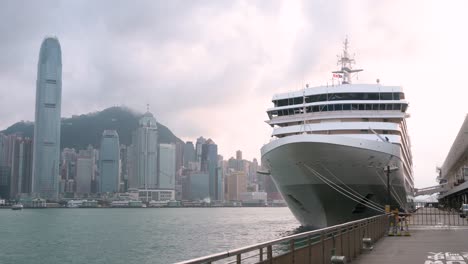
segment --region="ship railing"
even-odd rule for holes
[[[368,249],[369,241],[375,242],[386,234],[388,227],[388,215],[384,214],[333,226],[288,236],[281,238],[223,252],[176,263],[177,264],[228,263],[273,263],[277,264],[286,263],[330,263],[331,257],[343,257],[347,260],[353,260],[364,251]]]

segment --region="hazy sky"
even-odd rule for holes
[[[143,113],[148,102],[156,118],[184,140],[194,140],[199,136],[210,137],[218,144],[220,154],[229,159],[240,148],[247,159],[260,158],[260,147],[269,141],[271,129],[264,121],[268,118],[264,110],[272,106],[271,97],[275,93],[301,89],[307,83],[314,85],[326,84],[336,66],[336,55],[340,53],[345,35],[349,36],[358,67],[365,70],[356,82],[373,83],[378,77],[383,85],[402,85],[410,103],[408,124],[412,142],[416,187],[435,185],[435,166],[442,164],[467,112],[468,93],[466,71],[468,39],[466,30],[468,2],[464,1],[273,1],[139,1],[2,1],[0,8],[0,131],[18,120],[33,120],[38,55],[41,42],[46,35],[54,35],[59,38],[62,48],[63,72],[62,117],[85,113],[123,104]]]

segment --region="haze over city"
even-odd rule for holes
[[[274,93],[298,90],[308,84],[312,86],[331,83],[331,71],[336,70],[336,55],[340,53],[344,37],[349,36],[351,53],[355,53],[356,66],[364,69],[356,83],[375,83],[377,78],[385,85],[402,85],[410,105],[408,123],[412,146],[416,187],[435,185],[435,166],[442,164],[467,112],[464,70],[468,40],[463,34],[463,26],[467,24],[466,12],[468,3],[456,0],[449,5],[433,1],[388,1],[384,2],[366,1],[349,2],[341,1],[310,2],[306,1],[240,1],[236,2],[138,1],[138,6],[129,1],[72,2],[66,1],[4,1],[0,10],[0,33],[3,37],[0,47],[0,130],[20,120],[34,120],[35,85],[37,73],[38,47],[45,35],[53,35],[59,37],[62,46],[63,78],[62,117],[93,112],[115,105],[123,105],[144,113],[147,103],[158,121],[167,126],[178,136],[185,140],[194,140],[201,135],[212,138],[225,158],[235,155],[236,149],[241,149],[245,159],[260,158],[260,147],[270,139],[271,129],[264,121],[268,118],[264,110],[272,106],[271,98]]]

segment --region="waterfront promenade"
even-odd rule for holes
[[[388,264],[403,263],[448,264],[457,264],[468,263],[468,227],[450,227],[450,229],[433,227],[428,227],[424,229],[416,229],[411,231],[411,236],[407,237],[403,236],[399,237],[385,237],[379,240],[374,246],[372,251],[363,253],[355,260],[351,263],[362,264]]]
[[[468,221],[460,216],[456,210],[440,209],[429,204],[406,216],[406,221],[402,218],[403,231],[397,233],[394,228],[391,236],[389,236],[389,220],[395,216],[381,215],[339,225],[311,231],[224,252],[178,263],[181,264],[220,263],[270,263],[274,264],[305,263],[323,264],[329,263],[333,257],[337,261],[332,263],[411,263],[438,264],[468,264]]]

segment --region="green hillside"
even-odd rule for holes
[[[129,109],[121,107],[111,107],[99,112],[92,113],[84,115],[74,116],[70,118],[62,118],[61,133],[61,148],[67,148],[84,149],[90,144],[99,149],[102,132],[107,129],[114,129],[119,133],[120,144],[131,145],[131,134],[138,126],[138,121],[141,115],[135,113]],[[20,133],[24,136],[32,138],[34,133],[34,122],[17,122],[0,133],[8,134]],[[158,123],[159,139],[159,143],[174,143],[183,141],[178,138],[164,125]]]

